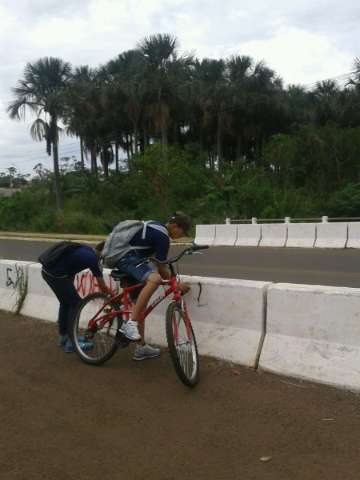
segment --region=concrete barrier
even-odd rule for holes
[[[332,223],[317,223],[317,238],[315,244],[315,248],[344,248],[346,247],[348,232],[348,224],[343,222],[336,222]]]
[[[262,282],[202,277],[192,277],[182,276],[183,280],[192,284],[192,291],[186,297],[193,326],[198,343],[199,353],[253,367],[257,365],[258,358],[263,340],[265,323],[265,303],[266,291],[270,283]],[[146,324],[146,337],[151,341],[161,345],[166,345],[165,328],[165,313],[167,305],[165,304],[151,315]],[[202,291],[199,300],[199,284],[201,284]]]
[[[268,291],[266,335],[259,363],[260,368],[281,374],[328,384],[353,390],[360,390],[360,289],[349,288],[284,284],[277,284],[269,287]]]
[[[21,310],[21,314],[48,321],[55,322],[57,321],[59,307],[59,303],[53,292],[41,276],[41,264],[32,264],[29,266],[28,277],[28,291]]]
[[[237,234],[237,238],[235,246],[258,246],[260,241],[261,235],[261,224],[240,224],[236,227],[238,228]]]
[[[215,237],[212,245],[217,246],[234,246],[237,238],[237,225],[233,224],[234,225],[224,224],[215,225]]]
[[[348,240],[346,246],[348,248],[360,248],[360,222],[351,222],[349,223],[348,224]]]
[[[78,293],[82,298],[92,293],[100,291],[96,279],[93,275],[91,271],[87,269],[77,274],[75,278],[74,283],[76,289]],[[104,281],[111,289],[114,292],[119,290],[119,285],[110,275],[111,269],[104,268],[103,271]]]
[[[287,228],[288,224],[283,223],[279,224],[261,224],[261,237],[260,244],[258,244],[262,247],[284,247],[286,243],[287,237]]]
[[[316,238],[316,223],[288,223],[288,232],[287,236],[286,247],[293,247],[310,248],[314,247],[315,242]]]
[[[11,312],[18,312],[26,295],[28,282],[28,269],[31,262],[22,262],[10,260],[0,260],[0,310],[3,310]]]
[[[21,310],[21,314],[30,316],[44,320],[55,322],[57,321],[59,307],[59,303],[54,293],[41,276],[41,264],[32,264],[29,266],[28,279],[28,292]],[[76,275],[74,282],[75,287],[81,297],[99,291],[96,280],[89,270],[85,270]],[[106,283],[115,291],[118,287],[117,283],[109,276],[110,270],[104,268],[104,278]]]
[[[194,242],[198,245],[212,245],[214,241],[215,237],[215,225],[196,225],[196,233]]]

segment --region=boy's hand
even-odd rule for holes
[[[177,288],[181,291],[182,294],[184,294],[190,291],[191,287],[190,284],[181,282],[177,284]]]

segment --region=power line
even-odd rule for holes
[[[337,83],[341,81],[350,80],[353,75],[359,74],[359,70],[355,70],[350,72],[331,77],[326,78],[322,80],[317,81],[307,84],[303,85],[304,88],[309,90],[315,87],[320,83],[326,82],[329,81],[333,81]]]

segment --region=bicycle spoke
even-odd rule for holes
[[[87,296],[83,301],[79,309],[74,326],[74,334],[76,349],[81,359],[86,363],[99,364],[104,362],[114,354],[118,346],[117,340],[118,336],[118,331],[121,322],[117,316],[113,314],[115,307],[111,305],[107,305],[104,310],[103,308],[107,301],[107,296],[101,293],[98,293]]]
[[[188,327],[185,323],[182,312],[177,309],[174,313],[172,324],[173,328],[173,335],[175,347],[178,357],[180,365],[183,371],[187,378],[191,379],[195,375],[196,371],[196,358],[195,353],[192,346],[192,336],[190,331]]]

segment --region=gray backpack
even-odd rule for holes
[[[146,235],[146,230],[148,226],[156,229],[168,235],[167,229],[160,225],[150,223],[151,221],[130,220],[126,220],[117,224],[107,238],[104,246],[102,254],[105,266],[110,268],[114,268],[119,260],[132,250],[146,249],[149,247],[139,246],[131,246],[130,243],[135,234],[142,230],[142,238],[144,239]]]

